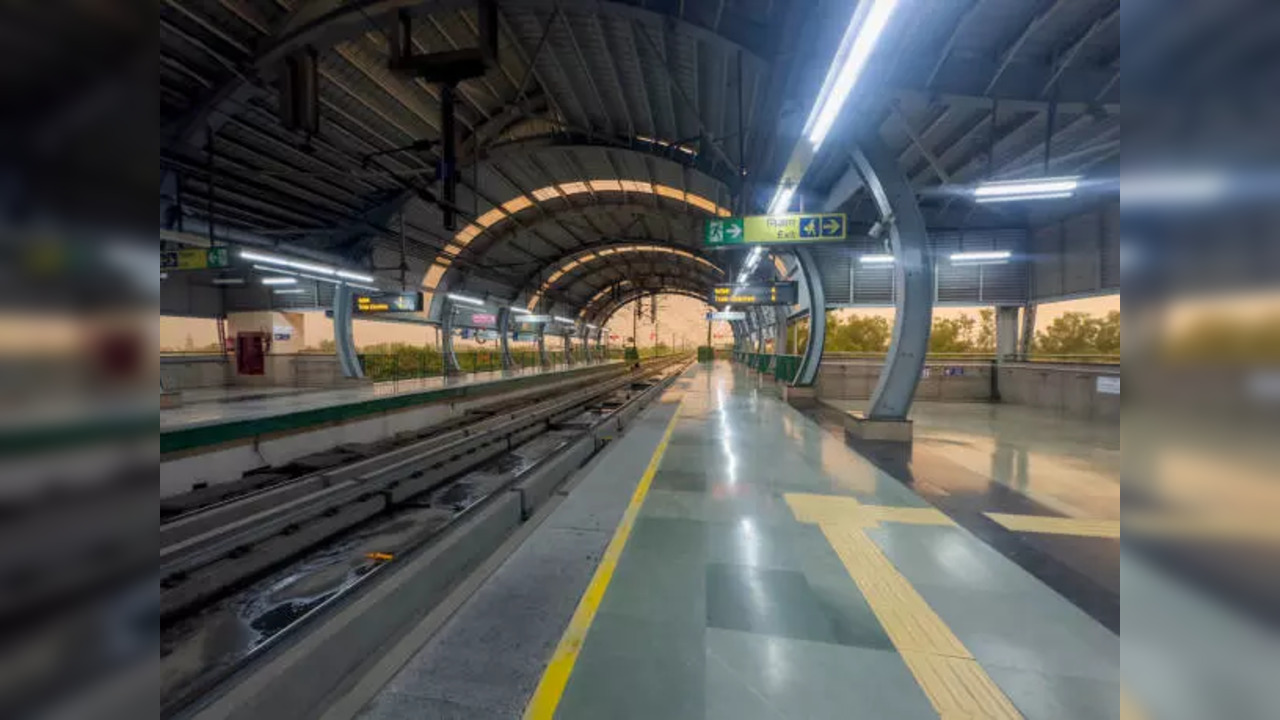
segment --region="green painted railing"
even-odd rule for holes
[[[783,382],[789,383],[793,382],[798,371],[800,363],[801,356],[795,355],[779,355],[777,358],[774,368],[774,375],[775,379]]]

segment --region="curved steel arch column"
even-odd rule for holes
[[[794,251],[806,289],[809,309],[809,333],[796,375],[792,385],[796,387],[805,387],[813,385],[816,380],[824,349],[826,327],[824,287],[815,262],[806,248],[796,248]]]
[[[454,350],[453,341],[453,317],[455,309],[454,304],[446,297],[441,307],[441,338],[443,371],[445,375],[457,374],[461,372],[461,367]]]
[[[874,420],[906,420],[925,362],[931,328],[934,292],[932,258],[928,246],[926,227],[918,206],[915,192],[897,164],[896,159],[876,138],[860,142],[852,156],[888,228],[892,251],[895,258],[896,313],[890,349],[868,407],[867,418]]]
[[[363,378],[364,374],[354,342],[353,331],[353,294],[350,287],[344,284],[335,286],[332,311],[334,327],[335,349],[340,368],[345,378]]]
[[[509,331],[511,312],[509,307],[498,308],[497,315],[497,330],[499,338],[500,359],[502,370],[510,370],[514,365],[514,361],[510,353],[509,342]]]

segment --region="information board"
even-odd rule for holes
[[[161,271],[190,270],[215,269],[226,268],[230,266],[230,260],[229,247],[216,247],[212,248],[200,248],[161,252]]]
[[[798,293],[796,281],[763,283],[744,285],[716,285],[713,290],[712,303],[718,305],[791,305],[797,302]]]
[[[722,218],[706,220],[704,228],[704,246],[711,247],[750,245],[812,243],[842,241],[847,238],[846,215],[842,213],[751,216]]]
[[[355,312],[365,314],[421,312],[424,304],[422,292],[406,292],[402,293],[379,292],[354,295],[353,308]]]

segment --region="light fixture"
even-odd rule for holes
[[[815,152],[820,147],[839,114],[867,63],[899,0],[873,0],[865,14],[856,12],[845,32],[805,127],[804,132]]]
[[[1071,176],[1007,181],[998,181],[979,184],[972,192],[974,198],[979,202],[999,201],[986,198],[1002,198],[1010,201],[1019,200],[1050,199],[1060,197],[1070,197],[1079,186],[1080,176]]]
[[[263,278],[261,281],[263,285],[273,286],[278,285],[293,285],[297,283],[297,277],[273,276]]]
[[[337,270],[336,275],[341,278],[351,280],[367,283],[374,282],[374,277],[344,270]]]
[[[299,261],[272,255],[264,254],[246,250],[241,250],[240,255],[243,259],[302,270],[323,275],[336,275],[336,270],[327,266]]]
[[[575,320],[561,316],[553,316],[553,320],[563,323],[572,325],[576,322]]]
[[[1225,196],[1228,184],[1227,177],[1221,173],[1210,171],[1196,172],[1167,172],[1163,173],[1123,174],[1120,180],[1120,196],[1122,205],[1151,205],[1216,202]]]
[[[515,314],[522,315],[526,316],[531,314],[529,310],[513,306],[509,308],[510,312]]]
[[[163,272],[161,273],[160,274],[160,280],[167,280],[168,278],[168,274]]]
[[[959,263],[974,262],[972,263],[1006,261],[1012,256],[1011,251],[1005,250],[1000,251],[982,251],[954,253],[949,256],[952,263]]]
[[[1036,200],[1063,199],[1073,197],[1074,193],[1070,192],[1058,192],[1056,193],[1042,193],[1022,195],[997,196],[983,197],[976,197],[975,202],[982,204]]]
[[[456,302],[478,306],[482,306],[485,304],[483,300],[469,296],[453,293],[447,293],[447,298]]]
[[[219,286],[236,285],[244,285],[245,281],[244,278],[236,277],[230,277],[226,278],[215,278],[211,280],[211,284]]]
[[[288,258],[246,250],[240,250],[240,257],[253,262],[264,263],[277,267],[265,268],[254,264],[255,269],[278,271],[278,267],[286,267],[328,277],[320,277],[312,278],[333,282],[331,278],[335,276],[347,280],[353,280],[365,283],[371,283],[375,281],[375,277],[351,271],[338,269],[323,265],[295,260]],[[367,288],[373,290],[378,288]]]
[[[893,254],[866,254],[859,257],[860,264],[878,264],[876,265],[892,264],[896,261]]]
[[[302,294],[308,291],[303,288],[284,288],[282,289],[277,289],[273,290],[273,294],[281,295]]]
[[[773,215],[785,214],[789,208],[795,192],[795,187],[791,186],[785,187],[779,186],[772,199],[768,208],[768,214]]]

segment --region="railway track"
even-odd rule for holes
[[[647,362],[639,373],[594,379],[588,386],[533,399],[515,410],[496,412],[370,458],[287,481],[177,515],[162,523],[160,559],[162,636],[168,630],[181,637],[161,657],[186,645],[207,646],[214,630],[200,625],[224,620],[247,607],[244,598],[271,587],[297,583],[298,577],[328,573],[326,585],[313,577],[301,584],[323,585],[323,590],[286,606],[290,609],[271,621],[270,633],[254,624],[259,636],[231,658],[184,658],[185,667],[166,673],[163,708],[167,717],[201,697],[276,643],[384,574],[387,566],[377,561],[364,563],[354,572],[327,562],[328,547],[358,555],[362,538],[376,537],[380,548],[394,547],[397,557],[446,535],[494,497],[543,474],[549,478],[519,489],[519,514],[526,517],[553,487],[600,446],[592,431],[633,413],[689,364],[685,358]],[[495,465],[511,467],[496,472],[484,469]],[[589,452],[582,451],[583,439],[591,439]]]

